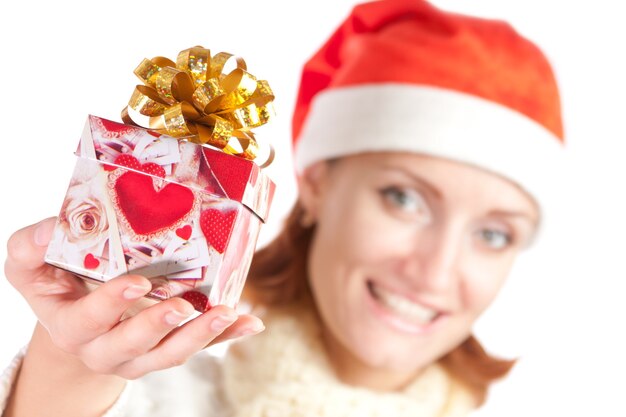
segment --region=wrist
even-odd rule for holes
[[[55,345],[46,329],[39,322],[36,326],[6,410],[6,416],[19,416],[36,415],[39,411],[42,403],[56,415],[73,416],[102,416],[115,402],[124,388],[126,380],[115,375],[103,375],[90,370],[78,357],[62,350]]]

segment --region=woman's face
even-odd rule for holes
[[[429,156],[393,153],[378,153],[343,158],[331,164],[318,164],[307,172],[301,183],[302,203],[318,222],[309,257],[309,280],[315,301],[325,326],[325,342],[333,360],[346,380],[358,378],[363,369],[393,375],[387,384],[397,385],[407,381],[425,366],[449,352],[469,336],[472,325],[497,294],[519,251],[531,239],[538,220],[538,211],[532,199],[511,182],[475,167]],[[385,386],[385,382],[378,378],[374,385]]]

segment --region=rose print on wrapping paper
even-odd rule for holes
[[[62,216],[66,228],[68,241],[73,243],[81,241],[87,246],[93,246],[94,241],[99,241],[103,235],[108,231],[108,221],[104,212],[104,208],[101,202],[92,198],[88,198],[82,201],[71,200],[67,202],[67,207],[64,207]]]
[[[66,259],[91,270],[103,271],[106,266],[108,255],[109,223],[106,211],[104,189],[103,184],[104,178],[99,175],[101,171],[98,165],[88,161],[80,161],[69,188],[59,216],[59,225],[63,235],[61,243],[62,252],[74,259]]]

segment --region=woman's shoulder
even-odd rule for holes
[[[193,356],[184,365],[148,374],[141,378],[131,382],[129,397],[129,409],[133,410],[127,415],[171,416],[175,415],[181,417],[204,415],[218,416],[227,415],[228,406],[224,399],[224,395],[222,391],[222,357],[216,355],[209,351],[202,351]],[[220,410],[219,414],[215,414],[216,410]],[[135,410],[140,414],[133,414]]]

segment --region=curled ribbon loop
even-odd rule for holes
[[[210,50],[197,46],[180,52],[175,63],[164,57],[143,60],[133,72],[144,84],[136,86],[127,106],[122,112],[122,118],[125,123],[137,126],[142,126],[131,118],[129,109],[148,117],[147,127],[168,135],[215,147],[227,153],[251,160],[256,158],[259,147],[251,129],[265,124],[274,114],[272,104],[274,95],[266,80],[258,80],[248,71],[244,59],[222,52],[211,57]],[[227,73],[223,71],[231,62],[233,60],[234,69]],[[270,157],[264,166],[271,162],[274,150],[270,150]]]

